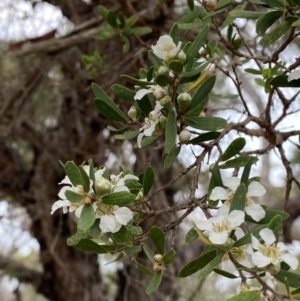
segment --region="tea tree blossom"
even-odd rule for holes
[[[177,54],[180,50],[182,42],[179,42],[176,46],[171,36],[167,35],[162,35],[157,42],[157,44],[152,46],[151,47],[155,55],[161,59],[165,61],[173,59]]]
[[[265,228],[260,231],[260,236],[264,242],[262,245],[256,237],[252,236],[252,246],[255,251],[252,256],[252,260],[255,265],[260,268],[268,266],[269,264],[273,264],[275,266],[279,266],[282,261],[286,262],[294,271],[298,265],[298,260],[292,255],[288,253],[288,247],[281,242],[276,243],[276,237],[271,229]]]
[[[264,187],[257,181],[254,181],[249,184],[248,189],[246,202],[245,211],[248,215],[252,217],[253,220],[258,221],[265,217],[265,213],[264,209],[260,205],[255,203],[250,197],[260,197],[264,195],[266,191]],[[228,178],[224,178],[223,181],[224,185],[228,187],[232,191],[228,191],[222,187],[215,187],[212,191],[210,198],[212,200],[227,200],[224,205],[229,205],[236,190],[240,184],[240,179],[233,177]]]
[[[138,177],[130,174],[128,174],[123,177],[123,173],[122,172],[118,175],[111,175],[110,178],[112,186],[112,191],[115,192],[122,192],[120,191],[130,192],[128,187],[124,183],[128,180],[137,180],[138,182],[139,178]]]
[[[111,206],[107,206],[103,205],[105,206],[101,206],[102,213],[101,211],[97,211],[98,215],[100,215],[100,222],[99,226],[103,233],[109,233],[107,232],[115,233],[119,231],[122,226],[123,225],[127,225],[128,223],[133,217],[132,211],[129,208],[125,207]],[[105,214],[102,214],[104,210]],[[98,213],[101,212],[100,214]]]
[[[152,85],[147,87],[150,87],[147,89],[144,88],[137,91],[134,97],[134,100],[140,100],[146,95],[152,93],[156,99],[156,100],[160,100],[161,99],[168,94],[167,90],[158,85]]]
[[[143,125],[140,130],[142,132],[138,135],[137,139],[137,143],[139,148],[141,148],[141,142],[143,137],[146,136],[152,136],[153,132],[154,132],[155,128],[159,121],[159,117],[161,116],[161,109],[164,107],[158,102],[160,101],[156,101],[156,104],[154,110],[149,113],[148,117],[145,118]]]
[[[229,213],[229,206],[224,206],[218,209],[217,216],[216,216],[209,219],[198,222],[197,226],[200,230],[204,231],[204,235],[208,236],[209,239],[213,244],[220,245],[224,244],[233,230],[234,230],[244,222],[245,214],[242,210],[234,210]]]

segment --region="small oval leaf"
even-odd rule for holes
[[[165,242],[165,235],[161,228],[156,226],[152,226],[154,227],[151,227],[149,234],[152,241],[155,246],[159,252],[160,254],[164,254]]]

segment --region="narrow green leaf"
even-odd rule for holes
[[[197,55],[199,50],[204,43],[206,39],[209,29],[210,26],[209,25],[205,25],[199,32],[199,33],[195,39],[194,40],[192,44],[189,48],[186,54],[186,63],[190,64],[187,67],[188,72],[190,69],[191,71],[193,61],[196,56]]]
[[[283,283],[285,282],[285,278],[286,278],[288,282],[290,287],[294,287],[295,288],[299,287],[300,281],[300,274],[288,271],[282,270],[280,270],[278,274],[273,275],[276,279]]]
[[[131,17],[126,20],[126,25],[127,27],[131,27],[136,24],[136,23],[139,19],[139,16],[135,15],[132,15]]]
[[[105,7],[101,5],[100,4],[97,8],[98,13],[101,15],[106,19],[109,12],[109,10]]]
[[[248,182],[251,169],[252,163],[252,158],[249,158],[249,159],[245,166],[243,173],[242,172],[241,183],[243,183],[246,187],[247,190],[248,188]]]
[[[124,248],[124,252],[128,255],[134,255],[138,254],[142,250],[141,246],[133,246],[131,247],[126,247]]]
[[[216,267],[222,262],[222,259],[224,255],[224,252],[220,250],[217,250],[217,254],[215,258],[203,268],[200,270],[199,275],[199,279],[204,279],[211,274],[211,273],[214,269]]]
[[[260,291],[249,291],[247,292],[243,292],[236,295],[225,300],[226,301],[260,301],[260,297],[261,293]]]
[[[113,137],[115,137],[115,139],[122,140],[129,140],[134,138],[137,137],[140,132],[139,130],[135,130],[133,131],[129,131],[122,134],[117,134]]]
[[[298,19],[298,20],[293,22],[292,25],[292,27],[296,27],[300,26],[300,19]]]
[[[156,291],[160,284],[162,277],[162,271],[158,271],[154,276],[150,282],[146,289],[146,294],[149,295]]]
[[[246,188],[244,184],[240,184],[234,194],[231,204],[230,208],[230,212],[234,210],[241,210],[243,211],[245,207],[246,199],[246,192],[247,194]]]
[[[78,244],[81,240],[89,236],[89,231],[85,231],[78,229],[77,228],[77,232],[74,235],[67,239],[67,242],[68,246],[74,246]]]
[[[298,79],[290,81],[286,80],[288,79],[288,76],[286,75],[280,75],[275,77],[271,80],[270,84],[276,87],[286,87],[299,88],[300,86],[300,79]]]
[[[83,200],[83,196],[74,192],[75,191],[67,190],[66,189],[65,195],[68,200],[73,203],[81,203]]]
[[[252,159],[252,164],[255,164],[258,160],[258,158],[249,156],[242,156],[244,157],[240,157],[227,161],[221,165],[220,166],[221,169],[234,168],[241,167],[245,167],[251,157]]]
[[[145,26],[141,27],[134,27],[130,28],[130,33],[135,36],[141,36],[146,35],[152,32],[152,28],[150,27]]]
[[[229,12],[229,15],[235,18],[252,19],[257,19],[263,15],[265,13],[261,12],[250,11],[240,10],[231,10],[233,11]]]
[[[100,245],[89,239],[82,239],[75,247],[81,250],[86,251],[93,253],[100,254],[110,253],[116,250],[115,246],[111,245]]]
[[[148,268],[141,264],[136,261],[136,264],[140,271],[147,275],[152,276],[153,276],[153,272],[151,272]]]
[[[185,239],[186,243],[191,243],[198,239],[199,237],[198,232],[194,229],[196,228],[191,228],[193,229],[190,229],[186,235]]]
[[[220,0],[217,5],[216,10],[217,11],[227,6],[228,6],[234,2],[234,0]]]
[[[285,21],[282,23],[270,32],[264,35],[264,37],[259,41],[259,45],[265,47],[275,42],[285,34],[291,27],[291,22]]]
[[[190,262],[184,267],[182,268],[178,274],[178,277],[186,277],[191,275],[198,271],[204,267],[216,257],[216,250],[209,252],[196,258]]]
[[[172,263],[175,257],[175,253],[174,249],[172,249],[168,251],[163,257],[163,263],[167,265],[168,264]]]
[[[149,247],[146,243],[142,243],[142,246],[143,250],[148,258],[152,263],[154,262],[154,258],[155,254]]]
[[[282,221],[280,215],[275,215],[268,224],[267,227],[268,228],[272,230],[276,238],[278,239],[281,233],[282,229]]]
[[[181,75],[180,80],[180,84],[191,82],[196,80],[200,75],[203,70],[207,68],[207,67],[210,63],[209,62],[205,62],[198,67],[192,70]]]
[[[190,140],[191,141],[186,142],[186,144],[195,144],[195,145],[201,142],[208,141],[216,139],[220,136],[221,133],[219,132],[210,132],[202,134],[197,137]]]
[[[149,234],[152,241],[155,246],[159,252],[160,254],[164,254],[165,242],[165,235],[161,228],[156,226],[154,226],[150,228],[150,230]]]
[[[232,25],[232,23],[235,19],[235,17],[229,14],[228,14],[226,18],[221,27],[222,29],[227,27],[228,26],[229,26],[227,34],[227,39],[230,43],[232,39],[232,31],[233,33],[232,28],[233,30],[231,23]],[[232,10],[239,10],[244,7],[242,5],[238,5]]]
[[[141,80],[131,77],[127,75],[121,75],[121,77],[132,83],[141,87],[145,87],[149,85],[153,85],[153,82],[149,82]]]
[[[126,24],[124,16],[122,12],[120,12],[122,11],[118,12],[117,16],[117,20],[118,26],[120,29],[124,29],[124,28]]]
[[[144,173],[143,182],[143,192],[144,196],[148,195],[152,187],[154,180],[154,172],[151,166],[148,166],[145,171]]]
[[[226,271],[216,268],[214,268],[213,271],[218,274],[230,279],[234,279],[239,278],[239,277]]]
[[[187,0],[188,5],[191,11],[195,10],[194,9],[194,0]]]
[[[299,287],[290,293],[292,294],[290,295],[295,295],[300,294],[300,287]]]
[[[130,47],[130,42],[128,38],[124,35],[122,35],[121,34],[120,39],[123,43],[123,52],[126,53],[129,51]]]
[[[146,137],[142,139],[141,145],[141,149],[145,148],[156,142],[160,137],[161,136],[148,136],[150,137]],[[134,146],[137,147],[137,145]]]
[[[162,64],[162,60],[158,57],[156,56],[152,50],[149,50],[148,53],[148,57],[152,63],[155,68],[158,69],[159,69],[159,68]]]
[[[185,116],[184,121],[185,124],[197,129],[209,131],[216,131],[222,129],[227,126],[227,122],[225,119],[218,117],[186,117]]]
[[[207,103],[209,99],[208,95],[207,97],[206,97],[202,100],[200,101],[198,105],[197,105],[192,109],[189,110],[186,115],[188,117],[194,117],[199,116],[207,104]]]
[[[261,71],[256,69],[251,68],[247,68],[243,70],[248,73],[257,75],[261,75]]]
[[[220,170],[217,162],[213,166],[212,170],[212,174],[211,179],[209,185],[208,191],[208,195],[210,195],[210,194],[213,189],[214,188],[220,186],[218,187],[223,187],[223,184],[221,175]]]
[[[148,95],[146,95],[140,100],[136,100],[136,102],[139,108],[144,116],[148,116],[149,114],[153,109]]]
[[[89,177],[82,166],[79,166],[80,174],[81,172],[83,186],[85,194],[86,192],[87,194],[90,190],[90,179]]]
[[[109,24],[110,25],[114,28],[118,28],[116,17],[114,12],[113,11],[109,11],[106,17],[106,19]]]
[[[171,167],[174,161],[175,161],[179,154],[181,149],[181,146],[180,146],[178,147],[177,147],[169,153],[166,157],[164,161],[164,168],[166,169]]]
[[[242,138],[240,137],[232,141],[221,157],[221,161],[226,161],[232,157],[238,154],[244,147],[246,143],[246,142],[245,138]]]
[[[268,29],[271,26],[283,15],[283,11],[277,10],[279,11],[274,11],[268,12],[260,17],[257,21],[256,24],[256,33],[259,35],[264,35],[265,33]]]
[[[170,153],[174,146],[175,145],[177,133],[176,122],[175,112],[173,110],[169,112],[166,125],[165,138],[165,153],[168,154]]]
[[[134,101],[134,97],[136,93],[130,89],[122,85],[117,84],[113,84],[111,88],[115,95],[119,98],[127,100]]]
[[[265,0],[265,1],[270,7],[285,8],[283,7],[288,4],[287,3],[285,0]]]
[[[65,171],[70,180],[73,185],[73,186],[82,185],[83,185],[83,182],[80,170],[79,169],[76,164],[72,161],[68,161],[64,166]]]
[[[102,198],[102,202],[105,204],[112,205],[116,205],[120,207],[126,206],[129,205],[134,199],[136,197],[128,192],[122,191],[118,192],[116,192],[105,195]]]
[[[78,223],[78,229],[82,230],[86,230],[91,227],[94,223],[95,219],[95,212],[93,206],[90,204],[85,204],[83,207]]]
[[[174,23],[174,24],[171,29],[170,31],[170,35],[172,38],[175,44],[177,45],[180,39],[180,35],[179,28],[177,23]]]
[[[214,75],[209,77],[203,82],[203,84],[202,85],[198,87],[198,88],[193,95],[191,103],[188,109],[190,110],[197,106],[198,104],[202,102],[211,91],[214,86],[216,80],[216,76]]]
[[[200,14],[202,14],[203,8],[196,6],[192,11],[188,13],[183,15],[184,16],[180,18],[178,22],[179,24],[179,26],[186,23],[193,23],[197,17],[199,17]]]

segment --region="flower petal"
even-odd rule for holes
[[[103,176],[103,174],[105,170],[105,168],[104,168],[97,170],[95,173],[95,181],[96,181],[102,178]]]
[[[66,177],[59,183],[58,182],[59,186],[61,184],[67,184],[72,185],[72,184],[68,176],[64,176]]]
[[[212,200],[226,200],[228,198],[228,194],[226,190],[222,187],[215,187],[212,191],[209,197],[211,201]]]
[[[296,257],[292,255],[287,253],[282,256],[282,260],[288,264],[291,268],[291,269],[296,270],[298,266],[298,261]]]
[[[259,221],[264,218],[266,213],[264,209],[258,204],[254,203],[250,204],[250,205],[245,207],[245,211],[248,215],[252,217],[253,220],[258,221]]]
[[[228,232],[225,230],[221,232],[210,232],[209,235],[209,240],[214,244],[224,244],[226,241],[228,237]]]
[[[129,208],[125,207],[120,207],[122,208],[119,208],[115,211],[114,212],[115,218],[117,222],[123,225],[127,225],[128,222],[133,218],[133,214],[131,210]]]
[[[263,196],[266,192],[266,190],[263,185],[262,185],[258,182],[257,181],[252,181],[248,187],[248,191],[247,196],[252,197],[259,197]]]
[[[264,267],[270,264],[272,260],[272,258],[267,257],[263,255],[263,254],[259,252],[255,252],[252,256],[252,260],[254,264],[258,267]]]
[[[273,244],[276,240],[275,236],[272,230],[267,228],[263,229],[259,232],[260,236],[264,241],[267,244],[265,245],[269,245],[269,246]]]
[[[137,91],[134,97],[134,100],[140,100],[146,95],[152,92],[150,91],[152,90],[145,89],[141,89]]]
[[[75,210],[75,214],[77,218],[80,218],[84,205],[83,204],[81,205]]]
[[[65,186],[61,188],[58,194],[59,198],[63,200],[67,200],[66,195],[65,197],[65,193],[68,189],[69,190],[73,191],[72,187],[73,188],[75,187]]]
[[[100,220],[100,224],[99,226],[103,233],[112,232],[113,232],[116,226],[116,220],[114,216],[115,215],[110,214],[108,215],[103,215]]]
[[[124,186],[116,186],[113,188],[113,192],[130,192],[129,188],[127,186],[123,185]]]
[[[63,208],[63,212],[64,214],[68,212],[68,206],[72,205],[71,204],[68,200],[59,200],[55,202],[52,206],[51,210],[51,214],[53,214],[57,209],[62,208]]]
[[[144,133],[140,133],[137,138],[137,144],[140,149],[141,147],[141,143],[143,136],[144,138]]]
[[[131,180],[139,180],[139,178],[137,176],[129,174],[128,174],[124,176],[124,181]]]
[[[223,184],[227,187],[231,189],[232,191],[236,191],[236,190],[240,184],[240,179],[236,177],[230,177],[228,178],[224,177],[223,180]]]
[[[228,219],[232,227],[240,226],[244,221],[245,219],[245,215],[244,211],[238,210],[234,210],[232,211],[231,211],[228,217]]]
[[[288,75],[288,77],[287,81],[289,82],[293,80],[296,80],[300,78],[300,70],[296,70],[292,72]]]

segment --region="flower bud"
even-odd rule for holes
[[[187,130],[183,130],[179,135],[179,141],[182,143],[187,142],[189,141],[191,137],[191,133]]]
[[[191,99],[191,95],[185,92],[180,94],[179,95],[177,99],[178,104],[181,109],[187,109],[189,106],[191,102],[192,97]]]
[[[217,4],[216,0],[206,0],[205,3],[205,9],[209,12],[214,11],[216,8]]]
[[[184,51],[182,50],[180,50],[176,57],[177,57],[178,60],[183,64],[184,64],[186,59],[186,55]]]
[[[171,97],[168,95],[167,95],[161,99],[160,100],[160,104],[164,107],[166,107],[171,101]]]
[[[155,262],[153,264],[153,269],[156,273],[157,272],[162,270],[162,264]]]
[[[156,73],[156,75],[162,75],[169,76],[169,69],[165,66],[160,66]]]
[[[131,106],[128,112],[128,116],[134,121],[136,121],[137,113],[136,107],[135,106]]]
[[[162,129],[165,129],[166,127],[167,118],[163,115],[162,114],[159,118],[159,124]]]
[[[152,93],[153,93],[154,97],[158,100],[162,99],[164,97],[168,94],[166,90],[166,89],[163,88],[157,85],[158,86],[155,86]]]
[[[140,190],[135,199],[137,201],[141,200],[144,196],[142,191]]]
[[[156,263],[162,264],[163,262],[163,255],[159,254],[155,254],[153,258]]]
[[[112,186],[111,182],[103,177],[101,177],[101,178],[97,180],[95,184],[95,188],[97,195],[102,196],[111,192],[111,188]]]

